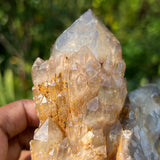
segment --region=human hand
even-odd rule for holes
[[[39,120],[35,109],[33,100],[26,99],[17,101],[14,102],[6,105],[0,108],[0,159],[3,160],[18,160],[22,150],[26,150],[29,149],[29,142],[33,137],[34,130],[39,124]],[[29,159],[30,157],[29,155],[25,160]]]

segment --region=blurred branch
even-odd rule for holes
[[[19,74],[21,78],[23,83],[25,84],[26,82],[26,74],[24,68],[25,68],[24,65],[25,67],[23,56],[23,52],[17,50],[7,39],[1,32],[0,34],[0,42],[11,55],[19,57],[21,59],[20,64],[19,70]]]
[[[19,53],[16,49],[7,39],[1,32],[0,35],[0,42],[9,53],[18,57],[19,57]]]

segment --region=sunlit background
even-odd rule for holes
[[[127,86],[129,91],[130,91],[140,86],[143,86],[148,83],[156,83],[160,86],[160,0],[81,0],[2,0],[0,3],[0,106],[18,99],[27,98],[32,98],[32,91],[31,68],[34,61],[38,56],[44,59],[48,59],[50,54],[50,49],[56,38],[80,16],[84,12],[88,9],[91,8],[95,14],[113,33],[121,43],[123,52],[123,57],[127,66],[126,72]]]

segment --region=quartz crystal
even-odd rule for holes
[[[122,115],[126,115],[121,117],[122,119],[123,128],[127,129],[131,131],[132,131],[132,136],[128,145],[129,151],[133,159],[138,160],[159,160],[160,158],[160,91],[156,85],[150,84],[150,85],[143,87],[129,93],[127,97],[126,103],[122,113]],[[127,112],[128,110],[128,114],[126,114]]]
[[[59,37],[53,46],[49,60],[44,61],[38,57],[32,66],[33,91],[36,108],[40,121],[40,127],[35,131],[34,138],[31,142],[31,152],[32,160],[115,160],[113,159],[122,160],[131,159],[128,147],[131,137],[131,132],[128,128],[124,131],[118,118],[123,107],[127,91],[126,86],[126,82],[124,78],[125,64],[122,59],[120,43],[113,35],[95,16],[90,9],[88,10],[67,29]],[[152,115],[147,118],[152,120]],[[146,134],[145,130],[142,134]]]

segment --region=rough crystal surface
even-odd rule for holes
[[[129,93],[128,95],[126,104],[123,110],[129,110],[127,118],[121,118],[123,119],[122,124],[123,124],[125,129],[128,129],[132,131],[132,136],[130,142],[128,146],[130,150],[130,153],[133,159],[138,160],[159,160],[160,158],[160,91],[156,85],[152,84],[149,85],[144,87],[143,87]]]
[[[126,87],[126,83],[124,77],[125,65],[121,55],[121,47],[118,41],[113,35],[93,14],[90,9],[88,10],[65,31],[60,36],[56,41],[53,47],[49,60],[44,61],[38,57],[33,65],[32,70],[34,100],[36,104],[36,108],[40,121],[40,127],[35,131],[34,140],[31,141],[31,151],[33,160],[104,160],[118,159],[120,160],[126,158],[124,152],[128,153],[127,146],[122,148],[123,144],[128,144],[131,139],[127,138],[131,135],[129,131],[122,131],[122,128],[118,118],[123,106],[127,92]],[[130,158],[129,154],[127,157]]]

